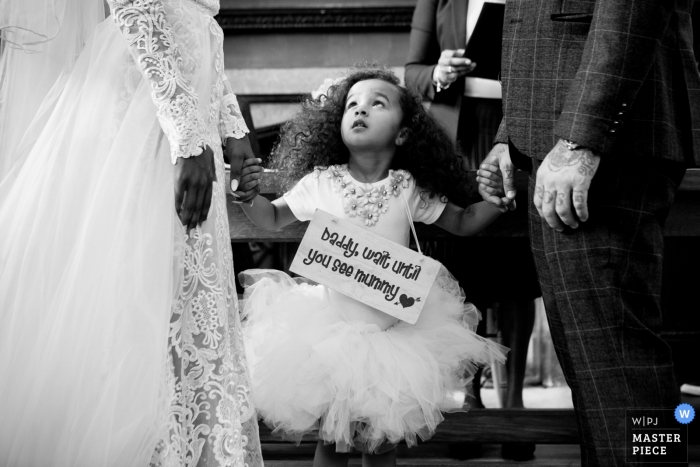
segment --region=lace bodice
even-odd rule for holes
[[[189,3],[193,4],[197,8],[206,13],[210,14],[214,16],[218,14],[220,6],[219,0],[185,0]]]

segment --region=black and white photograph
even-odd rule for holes
[[[486,467],[535,466],[587,467],[700,466],[700,0],[0,0],[0,467]]]

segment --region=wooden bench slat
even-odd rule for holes
[[[408,448],[404,445],[399,445],[397,449],[397,466],[431,466],[429,467],[464,465],[475,467],[491,467],[532,465],[543,466],[571,467],[580,466],[580,448],[579,444],[563,445],[538,445],[536,451],[536,458],[530,461],[520,461],[506,460],[501,457],[501,444],[482,444],[482,453],[481,457],[464,460],[454,458],[448,447],[443,444],[420,443],[416,446]],[[288,443],[283,445],[277,444],[262,444],[262,453],[266,466],[291,467],[311,467],[315,450],[315,444],[304,444],[298,446]],[[361,465],[361,455],[357,453],[352,453],[349,462],[350,466]]]
[[[688,168],[679,187],[679,191],[700,191],[700,168]],[[265,194],[268,193],[273,194],[279,191],[269,172],[264,172],[261,182],[261,193]],[[519,170],[516,174],[516,183],[518,191],[523,191],[527,189],[528,174]],[[474,180],[476,176],[472,170],[469,175],[470,180]],[[227,168],[226,174],[227,186],[230,179],[230,175]]]
[[[445,414],[445,420],[439,425],[435,435],[428,442],[433,443],[449,443],[472,442],[486,443],[525,442],[553,444],[575,444],[579,442],[579,437],[574,412],[570,409],[473,409],[466,413]],[[260,438],[262,443],[283,442],[280,438],[272,435],[270,429],[261,423],[260,428]],[[315,443],[317,439],[314,434],[305,436],[302,442],[309,443]]]
[[[574,411],[570,409],[474,409],[467,413],[445,414],[445,420],[439,427],[432,441],[448,443],[461,441],[502,443],[503,442],[525,442],[555,444],[570,444],[579,442],[579,436]]]
[[[443,445],[438,449],[424,452],[425,445],[419,445],[409,449],[401,445],[397,449],[398,456],[397,461],[398,466],[452,467],[457,465],[473,467],[503,467],[526,466],[577,467],[581,466],[580,457],[580,448],[579,444],[563,445],[536,445],[535,458],[529,461],[520,461],[506,460],[501,457],[501,444],[482,444],[483,454],[479,457],[466,460],[460,460],[452,458],[448,449]],[[309,445],[297,447],[291,444],[283,445],[276,445],[262,444],[262,451],[266,467],[312,467],[315,445]],[[689,466],[700,466],[700,446],[690,445],[688,451]],[[361,466],[361,456],[357,454],[351,454],[349,461],[349,466]]]
[[[691,237],[700,236],[700,169],[689,169],[677,194],[664,229],[664,235],[668,237]],[[251,222],[239,206],[233,203],[233,198],[228,194],[228,215],[231,240],[237,242],[259,241],[282,242],[299,242],[303,236],[309,223],[296,222],[279,231],[271,232],[260,229]],[[484,237],[528,237],[526,196],[527,174],[519,171],[516,178],[519,193],[518,197],[519,203],[515,211],[502,216],[490,226],[476,236]],[[431,240],[464,238],[455,236],[438,227],[418,223],[416,228],[419,239]],[[268,173],[264,174],[261,193],[270,199],[276,196],[277,189]]]

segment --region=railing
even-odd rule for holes
[[[700,236],[700,169],[688,169],[680,187],[665,226],[665,237],[693,237]],[[238,205],[228,202],[228,211],[231,239],[235,242],[260,241],[283,242],[292,242],[301,241],[308,223],[296,222],[281,230],[272,232],[263,230],[251,223]],[[508,237],[527,236],[527,174],[519,171],[516,175],[516,182],[518,189],[518,209],[502,216],[490,226],[479,234],[479,236]],[[437,227],[417,223],[418,238],[427,240],[436,239],[459,238]],[[265,173],[262,180],[261,194],[271,199],[276,198],[277,188],[272,182],[270,175]]]

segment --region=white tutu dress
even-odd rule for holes
[[[303,435],[318,429],[319,439],[335,444],[339,453],[355,448],[365,452],[380,452],[404,439],[409,446],[415,445],[418,437],[425,440],[432,436],[443,417],[441,412],[465,411],[464,392],[478,365],[506,359],[503,347],[476,335],[473,331],[479,321],[479,313],[473,305],[464,302],[464,294],[452,276],[443,267],[415,325],[410,325],[323,286],[310,284],[303,278],[293,279],[281,271],[253,270],[241,273],[246,290],[243,305],[245,343],[251,368],[254,401],[260,416],[276,435],[298,443]],[[408,244],[409,224],[402,204],[404,196],[415,220],[432,224],[440,215],[445,205],[436,199],[426,203],[421,199],[409,174],[402,171],[392,171],[388,180],[365,185],[352,179],[345,166],[336,166],[307,175],[285,197],[297,219],[308,220],[317,207],[400,243]]]
[[[225,197],[222,137],[243,137],[247,131],[224,75],[223,34],[213,17],[218,10],[218,0],[111,0],[112,17],[99,24],[46,116],[29,131],[34,142],[0,185],[0,440],[0,465],[10,467],[261,466],[262,462],[238,312]],[[187,235],[174,210],[174,160],[199,153],[205,143],[215,152],[216,178],[208,220]]]

